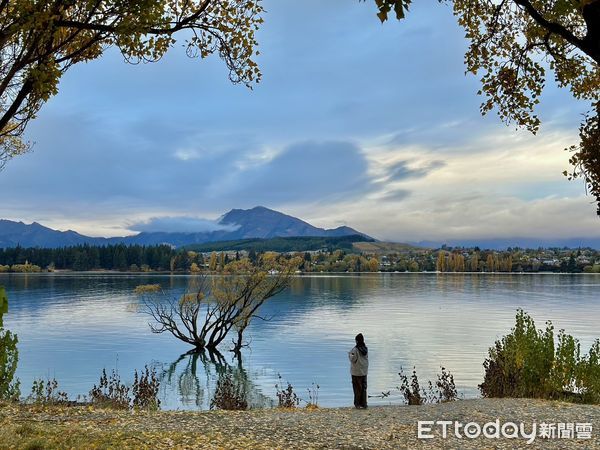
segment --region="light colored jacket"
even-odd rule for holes
[[[363,355],[355,346],[348,354],[351,365],[350,366],[350,371],[352,376],[367,376],[368,370],[368,355]]]

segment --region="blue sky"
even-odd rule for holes
[[[28,138],[35,142],[34,151],[11,161],[0,175],[0,217],[103,236],[128,234],[157,224],[175,230],[205,226],[229,209],[263,205],[297,216],[323,228],[347,224],[381,239],[404,241],[507,237],[600,237],[600,223],[581,183],[568,182],[560,173],[568,167],[568,153],[562,150],[577,141],[577,126],[588,105],[576,102],[549,82],[539,112],[544,125],[537,136],[502,125],[495,115],[479,116],[478,78],[464,74],[463,55],[467,45],[449,7],[433,2],[416,3],[406,21],[380,24],[372,1],[334,0],[265,0],[265,22],[259,34],[263,82],[252,91],[229,83],[225,66],[216,56],[205,60],[189,60],[178,44],[158,64],[126,65],[118,51],[108,51],[101,60],[73,67],[62,79],[59,94],[49,102],[28,129]]]

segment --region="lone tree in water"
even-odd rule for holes
[[[162,294],[159,285],[139,286],[135,291],[141,294],[141,311],[151,316],[153,320],[149,325],[153,333],[170,333],[178,339],[191,345],[198,351],[208,350],[214,352],[232,330],[236,333],[232,351],[239,352],[244,345],[243,336],[246,329],[253,318],[268,319],[259,315],[260,307],[268,300],[287,288],[300,262],[296,259],[280,261],[265,254],[260,266],[254,265],[245,259],[227,264],[223,276],[210,277],[203,274],[193,292],[184,295],[178,299]]]

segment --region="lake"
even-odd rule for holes
[[[132,292],[137,285],[158,283],[173,296],[180,296],[193,281],[194,275],[54,274],[0,274],[0,285],[6,286],[9,297],[9,313],[5,317],[5,327],[18,334],[20,356],[17,374],[22,383],[22,394],[27,395],[35,378],[56,377],[60,387],[72,396],[88,393],[103,369],[117,369],[124,380],[131,383],[134,370],[149,365],[156,368],[162,380],[160,393],[163,409],[207,409],[219,374],[229,372],[248,386],[252,404],[268,406],[274,397],[279,373],[284,382],[290,382],[302,398],[308,399],[307,390],[313,382],[319,385],[319,405],[324,406],[347,406],[353,404],[347,356],[357,332],[364,333],[370,354],[369,395],[392,391],[390,397],[369,399],[371,404],[401,403],[401,399],[393,390],[399,383],[398,372],[402,366],[409,373],[415,365],[422,385],[429,379],[433,380],[442,365],[454,374],[459,392],[466,397],[478,397],[477,387],[483,376],[482,366],[488,347],[510,330],[517,308],[523,308],[532,315],[539,328],[548,320],[580,339],[585,353],[600,331],[600,275],[515,274],[363,274],[300,276],[294,279],[290,288],[264,305],[262,313],[273,318],[269,321],[253,320],[246,334],[251,346],[243,350],[241,362],[234,360],[226,345],[222,350],[222,358],[185,355],[190,348],[168,334],[152,334],[148,325],[149,318],[134,307],[138,297]]]

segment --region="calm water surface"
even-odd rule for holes
[[[10,308],[4,325],[19,336],[20,358],[18,372],[24,394],[28,394],[33,378],[56,377],[61,387],[72,395],[86,394],[97,380],[102,368],[117,369],[126,382],[131,382],[133,371],[147,364],[156,368],[162,379],[161,398],[165,409],[190,409],[207,408],[218,376],[228,372],[248,385],[254,405],[267,405],[274,396],[279,373],[296,388],[302,398],[308,398],[306,390],[314,382],[320,384],[319,403],[323,406],[351,405],[352,400],[347,355],[357,331],[364,334],[370,349],[369,394],[392,390],[390,398],[370,400],[382,404],[401,402],[393,390],[398,384],[398,371],[416,366],[421,380],[433,379],[441,364],[453,371],[459,391],[466,397],[475,397],[483,375],[482,364],[488,347],[508,331],[513,324],[516,308],[525,308],[541,327],[547,319],[579,338],[585,351],[600,332],[600,275],[498,275],[376,274],[308,276],[295,278],[291,288],[264,305],[263,314],[274,316],[270,322],[254,321],[247,332],[251,345],[244,350],[241,364],[223,347],[223,359],[185,355],[189,348],[169,335],[153,335],[148,328],[148,317],[136,310],[133,290],[138,284],[158,283],[175,297],[186,290],[195,277],[164,275],[49,274],[30,275],[0,274],[0,283],[8,289]]]

